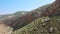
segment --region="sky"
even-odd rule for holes
[[[54,2],[56,0],[0,0],[0,15],[6,14],[10,14],[18,11],[30,11],[37,8],[50,3]]]

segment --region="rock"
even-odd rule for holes
[[[53,27],[50,27],[49,30],[50,33],[53,32]]]

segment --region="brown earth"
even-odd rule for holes
[[[4,24],[0,22],[0,34],[11,34],[12,32],[13,31],[9,28],[11,27],[9,27]]]

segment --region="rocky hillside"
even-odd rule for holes
[[[9,26],[12,26],[14,28],[14,31],[15,29],[18,29],[24,26],[30,22],[30,21],[33,21],[35,19],[39,17],[40,14],[41,14],[43,8],[44,11],[46,8],[49,7],[51,4],[47,4],[47,5],[40,7],[29,12],[26,11],[24,12],[24,11],[21,12],[21,11],[19,11],[15,13],[7,16],[6,16],[6,18],[5,18],[5,15],[2,16],[4,18],[2,21],[5,24]],[[21,23],[19,24],[19,27],[18,24],[17,24],[17,26],[15,26],[16,25],[16,23]],[[22,14],[25,15],[21,17]],[[6,19],[4,20],[4,19]],[[23,13],[22,12],[23,12]],[[22,14],[21,13],[22,13]],[[24,13],[24,14],[23,14]],[[12,17],[13,16],[13,17]],[[8,17],[9,17],[9,18]],[[12,18],[11,18],[12,17]],[[18,27],[17,27],[18,26]]]
[[[20,17],[15,19],[11,19],[11,20],[8,19],[4,21],[2,21],[4,24],[9,26],[12,27],[14,32],[12,34],[60,34],[60,27],[59,26],[60,26],[60,4],[59,4],[60,0],[56,0],[56,1],[49,5],[44,6],[37,9],[33,10],[30,12],[27,13],[27,14],[25,14],[23,16]],[[18,12],[19,13],[19,12]],[[16,13],[15,13],[16,14]],[[23,13],[22,13],[23,14]],[[16,15],[17,16],[17,15]]]
[[[59,26],[60,26],[60,4],[59,4],[60,0],[57,0],[53,3],[49,7],[45,8],[45,10],[43,10],[43,12],[41,12],[40,13],[36,11],[36,13],[32,12],[32,14],[33,16],[36,16],[33,18],[34,20],[32,20],[32,22],[30,22],[30,24],[27,25],[22,28],[21,28],[17,30],[15,32],[13,32],[13,34],[15,33],[15,34],[60,34],[60,27]],[[18,24],[18,27],[21,26],[18,23],[16,24],[17,27],[17,24]],[[46,17],[47,15],[48,17]],[[37,19],[37,18],[39,18]],[[23,21],[25,21],[23,20]],[[34,14],[34,15],[33,14]],[[26,16],[26,15],[25,15]],[[29,16],[29,15],[28,15]],[[38,15],[38,16],[37,16]],[[36,17],[36,18],[35,17]],[[27,23],[27,22],[26,22]],[[28,22],[29,23],[29,22]]]
[[[53,16],[60,15],[60,11],[58,10],[60,10],[60,6],[59,2],[60,0],[57,0],[50,5],[50,6],[45,8],[44,6],[44,9],[41,11],[36,10],[38,11],[34,11],[34,10],[21,17],[20,18],[15,20],[14,22],[15,23],[11,25],[12,28],[13,26],[14,30],[15,30],[20,28],[28,24],[32,21],[40,17],[45,16]],[[17,22],[15,22],[15,21],[16,21]],[[17,28],[17,26],[18,26],[18,27]]]
[[[16,19],[28,13],[28,11],[19,11],[17,12],[13,14],[12,14],[0,15],[0,21],[5,23],[8,24],[13,24],[11,22]]]
[[[35,21],[29,22],[31,23],[27,25],[22,28],[19,29],[13,32],[12,34],[60,34],[60,15],[51,17],[48,16],[39,18],[34,20]]]
[[[7,19],[13,18],[17,18],[23,16],[21,15],[25,15],[28,11],[17,11],[16,13],[10,14],[0,15],[0,21],[3,21]],[[17,16],[18,16],[19,17],[17,17]]]
[[[55,16],[55,15],[60,15],[60,12],[59,9],[60,7],[59,8],[60,4],[59,4],[59,0],[57,0],[54,2],[51,5],[48,6],[46,8],[44,7],[43,10],[40,11],[38,8],[37,10],[32,10],[31,12],[29,12],[23,16],[20,17],[16,19],[13,20],[10,20],[5,22],[5,21],[3,23],[5,23],[6,25],[13,27],[15,31],[15,30],[20,28],[28,24],[32,21],[40,17],[42,17],[42,16]],[[12,24],[9,24],[9,22]],[[8,23],[8,24],[7,24]],[[17,26],[18,26],[18,27]]]

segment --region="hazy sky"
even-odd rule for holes
[[[17,11],[29,11],[42,6],[53,2],[56,0],[0,0],[0,14],[6,14],[13,13]]]

